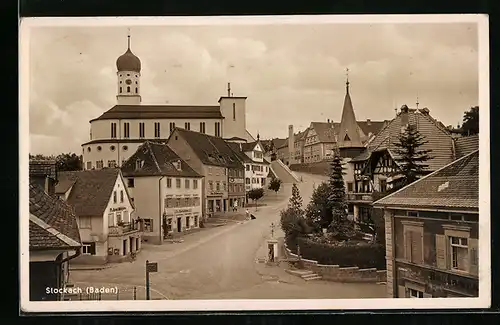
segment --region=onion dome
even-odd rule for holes
[[[141,70],[141,62],[139,58],[133,54],[131,50],[130,49],[130,34],[128,37],[128,47],[126,52],[118,58],[116,62],[117,70],[120,71],[129,71],[140,72]]]

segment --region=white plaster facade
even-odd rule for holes
[[[245,163],[245,190],[248,191],[252,189],[259,188],[267,186],[267,176],[269,172],[269,164],[264,161],[264,151],[260,143],[256,143],[256,144],[252,151],[244,152],[248,157],[254,161],[254,163]]]
[[[125,231],[121,224],[134,223],[134,208],[130,198],[127,193],[123,179],[120,173],[117,178],[112,192],[107,205],[102,215],[88,216],[77,216],[77,220],[81,239],[83,246],[82,251],[82,255],[74,259],[74,263],[105,263],[109,261],[119,260],[132,252],[140,251],[140,233],[139,229],[132,231]],[[70,188],[63,196],[68,197],[72,188]],[[94,249],[96,253],[91,253]],[[91,246],[95,247],[93,250]]]
[[[202,187],[203,185],[201,177],[181,177],[159,176],[140,176],[136,177],[127,177],[127,187],[134,201],[136,215],[144,220],[143,237],[146,241],[157,244],[163,242],[165,235],[165,231],[171,233],[182,232],[199,227],[199,223],[202,216]],[[163,229],[163,223],[167,228]]]

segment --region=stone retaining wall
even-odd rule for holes
[[[387,274],[386,270],[377,270],[376,268],[360,269],[356,266],[350,267],[341,267],[338,265],[324,265],[320,264],[316,261],[302,258],[301,260],[305,269],[310,270],[322,276],[323,279],[332,281],[343,282],[386,282]],[[292,253],[290,249],[284,243],[285,254],[287,258],[298,258],[297,254]]]

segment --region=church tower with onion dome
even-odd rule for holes
[[[139,58],[132,53],[130,46],[130,32],[128,35],[128,47],[125,53],[120,56],[116,61],[117,73],[117,105],[139,105],[141,102],[140,90],[141,62]]]

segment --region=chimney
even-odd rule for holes
[[[367,124],[367,125],[371,125],[371,120],[369,119],[366,120]]]
[[[294,132],[293,125],[289,125],[288,130],[289,130],[288,143],[289,159],[290,163],[290,165],[294,155]]]
[[[422,114],[427,115],[429,115],[430,111],[427,107],[423,107],[425,108],[419,110]]]
[[[405,129],[409,122],[408,111],[409,111],[407,106],[405,105],[404,104],[401,108],[401,115],[400,113],[401,119],[401,127]]]
[[[407,105],[402,105],[400,110],[402,114],[403,113],[408,113],[409,108],[408,107]]]

